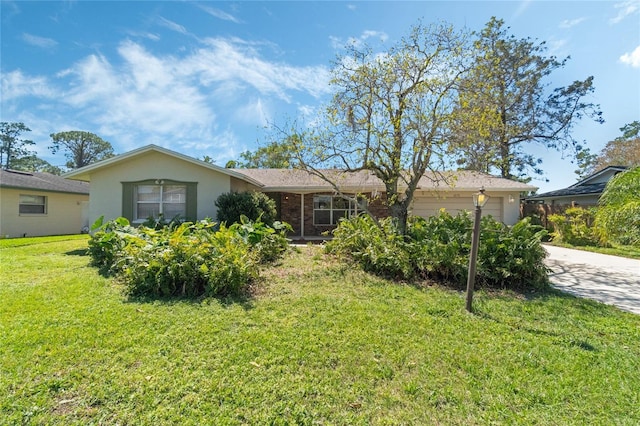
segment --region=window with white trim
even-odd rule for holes
[[[315,195],[313,205],[313,217],[314,225],[337,225],[341,218],[349,218],[364,210],[366,203],[366,199],[359,199],[357,203],[354,199],[348,199],[340,196],[324,195]]]
[[[19,214],[47,215],[47,196],[19,194]]]
[[[134,215],[133,220],[137,222],[146,221],[149,217],[158,218],[161,214],[167,219],[171,219],[177,216],[186,217],[186,199],[187,189],[186,185],[166,184],[141,184],[134,187]]]

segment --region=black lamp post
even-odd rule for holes
[[[468,272],[466,303],[466,309],[468,312],[472,312],[472,303],[476,271],[476,265],[479,242],[481,210],[490,197],[484,193],[484,187],[479,190],[479,192],[473,195],[473,201],[475,208],[475,215],[471,249]]]

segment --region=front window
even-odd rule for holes
[[[134,221],[144,221],[150,217],[157,218],[162,215],[169,220],[177,216],[186,217],[186,185],[170,185],[161,184],[159,185],[137,185],[134,194],[135,198],[134,215]]]
[[[364,199],[360,200],[356,203],[354,199],[347,199],[339,196],[323,195],[314,196],[313,213],[314,211],[314,225],[336,225],[341,218],[348,218],[363,210],[366,202]]]
[[[47,196],[31,195],[22,195],[22,193],[19,197],[19,214],[38,214],[43,215],[47,213]]]

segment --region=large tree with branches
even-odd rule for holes
[[[64,152],[68,160],[66,166],[71,169],[76,169],[113,156],[113,147],[109,142],[105,141],[97,135],[90,132],[82,131],[65,131],[51,134],[52,144],[49,148],[53,154],[61,150]]]
[[[336,191],[340,192],[339,183],[335,181],[335,173],[323,173],[322,167],[334,167],[348,172],[369,171],[382,181],[385,187],[390,215],[396,219],[399,231],[405,233],[409,207],[419,182],[428,170],[443,171],[447,152],[448,130],[457,99],[457,84],[465,69],[464,60],[465,36],[446,25],[425,26],[420,24],[412,28],[409,35],[384,53],[376,53],[368,46],[350,45],[343,56],[338,58],[333,69],[331,84],[334,89],[332,101],[310,131],[297,132],[288,140],[294,144],[297,164],[332,183]]]
[[[498,171],[502,177],[524,179],[531,173],[542,174],[541,159],[531,154],[531,144],[537,143],[548,148],[572,155],[582,149],[581,143],[573,137],[574,125],[584,116],[602,122],[599,106],[587,101],[588,96],[594,91],[593,76],[564,86],[550,89],[548,79],[552,72],[563,67],[568,59],[559,60],[553,56],[546,56],[547,47],[544,42],[538,43],[528,38],[520,39],[508,34],[508,27],[504,28],[504,21],[494,18],[488,22],[483,30],[474,34],[473,48],[468,52],[474,64],[463,78],[456,121],[455,141],[459,144],[457,152],[460,165],[466,168],[489,172]]]

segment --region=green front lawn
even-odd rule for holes
[[[317,247],[303,247],[279,266],[265,269],[251,296],[240,300],[127,300],[116,283],[99,275],[83,254],[88,242],[85,237],[47,239],[0,240],[0,424],[384,424],[640,424],[640,317],[608,306],[554,292],[531,295],[477,291],[475,299],[476,315],[465,313],[463,293],[438,286],[406,286],[376,278],[325,257]]]

